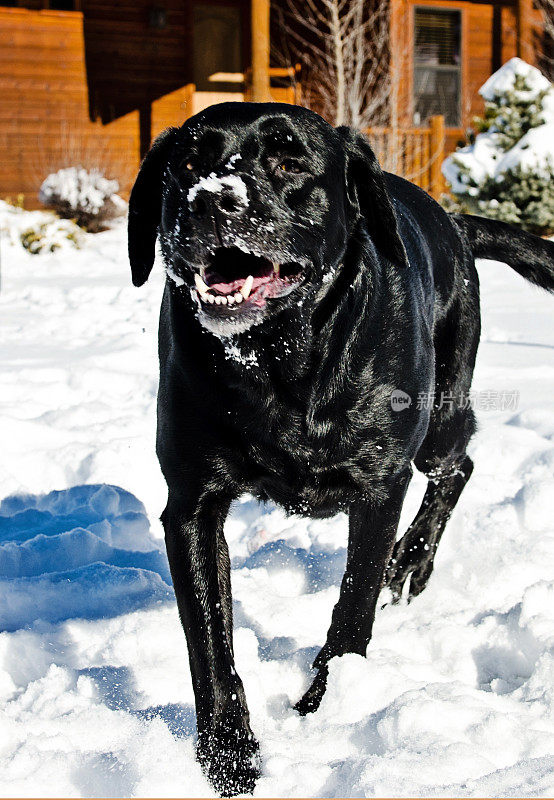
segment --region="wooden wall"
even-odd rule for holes
[[[0,1],[0,198],[24,193],[27,207],[37,206],[37,193],[44,176],[59,168],[81,164],[88,168],[96,167],[119,181],[123,195],[129,192],[141,159],[153,138],[166,127],[182,123],[198,104],[191,81],[193,48],[192,3],[185,0],[166,0],[162,5],[165,16],[160,26],[152,20],[151,13],[156,4],[148,0],[82,0],[83,13],[3,7]],[[206,4],[229,3],[244,7],[243,21],[249,25],[249,0],[203,0]],[[247,32],[243,31],[245,60],[250,58]],[[213,102],[220,98],[215,92]]]
[[[133,111],[106,125],[90,121],[86,73],[82,14],[74,12],[38,11],[0,8],[0,198],[19,192],[25,193],[26,206],[34,206],[41,182],[49,172],[63,167],[81,164],[87,168],[98,167],[109,177],[118,179],[124,191],[128,191],[139,163],[139,112]]]
[[[93,6],[90,20],[84,20],[81,12],[39,11],[0,7],[0,198],[24,193],[26,207],[36,207],[39,186],[48,173],[63,167],[76,165],[101,169],[107,177],[118,179],[124,196],[130,191],[140,160],[152,137],[170,125],[180,124],[192,113],[192,87],[187,84],[184,63],[187,48],[178,46],[179,18],[169,16],[171,35],[166,30],[150,33],[145,3],[140,16],[134,3],[111,4],[88,0],[85,13]],[[110,21],[109,12],[118,13],[126,5],[127,20]],[[141,26],[142,34],[138,34],[135,24]]]
[[[152,137],[165,127],[183,122],[202,99],[194,96],[191,84],[193,37],[191,15],[192,3],[187,0],[167,0],[162,4],[166,14],[165,24],[158,28],[152,25],[150,0],[121,0],[117,4],[104,0],[83,0],[84,12],[35,11],[0,6],[0,198],[23,192],[28,206],[34,205],[40,184],[49,172],[67,166],[99,167],[108,177],[117,178],[125,195],[130,189],[141,158]],[[469,2],[465,0],[392,0],[392,60],[399,77],[395,92],[399,125],[412,127],[412,93],[413,11],[415,5],[460,8],[463,19],[463,99],[463,127],[446,129],[447,150],[453,149],[473,117],[484,109],[477,90],[491,73],[518,51],[516,7],[508,3]],[[204,0],[214,2],[248,4],[248,0]],[[539,25],[541,15],[533,10],[534,24]]]
[[[145,0],[120,0],[116,3],[105,0],[84,0],[84,39],[87,79],[92,118],[101,118],[103,122],[109,122],[133,110],[146,107],[155,100],[178,89],[192,80],[192,36],[190,14],[191,4],[178,0],[166,0],[159,4]],[[159,5],[166,16],[159,27],[152,23],[150,16],[154,7]]]

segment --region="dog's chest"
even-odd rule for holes
[[[268,413],[265,425],[254,430],[249,425],[246,434],[241,436],[246,482],[249,490],[263,498],[269,498],[291,512],[315,516],[327,516],[348,507],[352,502],[370,494],[372,485],[380,483],[388,468],[387,460],[392,454],[372,431],[369,419],[357,419],[355,415],[336,411],[334,419],[320,416],[316,422],[312,408],[300,410],[288,407]]]
[[[241,487],[265,498],[269,498],[291,511],[312,516],[326,516],[348,507],[353,501],[374,496],[387,479],[405,465],[404,441],[406,431],[399,430],[399,421],[405,428],[404,420],[393,419],[389,400],[382,391],[382,381],[376,380],[367,358],[346,372],[342,369],[344,355],[341,349],[329,369],[312,357],[310,370],[295,369],[295,359],[264,360],[265,351],[257,351],[255,369],[243,369],[240,382],[234,378],[229,397],[232,410],[228,417],[233,433],[229,456]]]

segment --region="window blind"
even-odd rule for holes
[[[443,113],[446,125],[456,127],[461,124],[461,11],[415,8],[414,31],[414,79],[413,83],[414,105],[414,124],[421,124],[427,121],[430,116]]]

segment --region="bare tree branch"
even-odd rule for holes
[[[388,122],[390,114],[391,77],[389,59],[389,0],[284,0],[280,20],[283,37],[288,41],[287,48],[295,60],[303,63],[305,79],[303,84],[310,97],[311,104],[335,125],[347,124],[360,129],[373,125],[383,125]]]

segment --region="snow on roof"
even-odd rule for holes
[[[520,76],[524,77],[531,91],[518,91],[521,100],[532,99],[536,94],[549,88],[551,84],[538,69],[517,57],[513,57],[491,76],[481,88],[479,92],[484,99],[491,101],[498,95],[513,90],[516,77]]]

